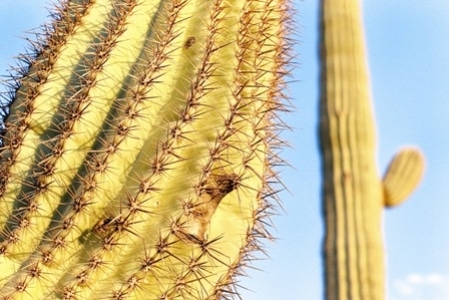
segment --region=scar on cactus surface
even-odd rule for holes
[[[255,1],[251,0],[67,0],[56,5],[51,14],[52,20],[31,44],[31,53],[19,56],[20,65],[12,72],[4,110],[0,167],[0,299],[222,299],[239,297],[235,284],[236,278],[255,256],[254,251],[261,250],[260,238],[271,238],[265,220],[274,212],[279,180],[274,167],[284,162],[277,156],[281,143],[279,133],[285,126],[278,117],[279,112],[286,110],[284,88],[291,60],[291,2],[282,0]]]

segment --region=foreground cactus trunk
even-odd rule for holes
[[[390,207],[399,204],[412,192],[420,180],[424,167],[424,159],[420,152],[413,148],[407,148],[399,152],[392,161],[382,181],[377,174],[375,155],[375,126],[370,97],[368,73],[365,55],[363,30],[359,0],[321,0],[321,89],[320,112],[320,145],[323,158],[323,170],[324,174],[323,199],[326,235],[324,245],[326,299],[353,300],[357,299],[374,300],[384,299],[384,254],[382,236],[381,214],[384,206]]]
[[[2,137],[0,203],[0,299],[216,299],[234,295],[233,279],[258,247],[257,237],[268,235],[261,221],[269,212],[276,174],[271,168],[277,161],[275,149],[278,144],[276,114],[281,108],[283,80],[290,45],[287,40],[288,3],[282,0],[264,1],[241,0],[71,0],[61,3],[41,42],[35,44],[35,57],[22,57],[27,63],[20,76],[15,78]]]

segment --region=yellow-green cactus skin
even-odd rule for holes
[[[54,9],[54,19],[34,47],[34,56],[21,58],[27,62],[12,85],[10,102],[1,139],[3,143],[0,153],[0,300],[24,299],[219,299],[236,297],[235,278],[259,246],[258,237],[269,237],[262,220],[269,215],[277,177],[273,166],[279,163],[276,150],[280,143],[277,133],[282,126],[275,114],[283,109],[284,77],[287,73],[291,43],[288,37],[291,4],[286,0],[69,0],[61,3]]]
[[[382,208],[399,204],[414,190],[421,178],[424,168],[424,158],[418,149],[407,148],[399,152],[392,161],[383,180],[378,176],[375,157],[375,124],[371,100],[364,42],[364,37],[359,0],[321,0],[320,24],[321,93],[320,98],[320,146],[322,154],[324,179],[323,188],[323,208],[325,219],[325,238],[323,246],[325,266],[325,292],[327,300],[384,300],[384,250],[382,232]]]

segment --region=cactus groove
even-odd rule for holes
[[[365,55],[363,30],[359,0],[321,0],[320,30],[321,34],[321,88],[320,111],[320,146],[322,154],[324,179],[323,188],[323,208],[325,220],[325,240],[323,245],[325,270],[326,300],[384,300],[384,253],[381,229],[381,216],[384,205],[389,207],[400,203],[415,189],[422,175],[424,167],[424,158],[418,149],[407,148],[398,153],[391,162],[383,181],[378,177],[375,158],[375,125],[370,96],[368,73]]]
[[[281,162],[276,149],[281,143],[278,136],[283,125],[276,117],[283,108],[284,77],[287,73],[291,43],[288,38],[291,4],[286,0],[69,0],[61,3],[54,9],[52,22],[44,28],[43,34],[33,46],[33,54],[20,57],[24,63],[18,75],[13,76],[2,136],[0,198],[0,299],[215,299],[236,297],[235,278],[252,257],[252,251],[259,250],[259,238],[270,238],[262,220],[270,215],[276,190],[277,174],[273,167]]]

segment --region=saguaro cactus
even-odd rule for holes
[[[0,172],[0,299],[216,299],[234,294],[233,279],[258,246],[257,237],[268,235],[261,221],[269,212],[277,173],[271,167],[279,161],[276,154],[279,124],[275,113],[282,109],[283,83],[290,45],[287,39],[289,3],[284,0],[67,0],[55,8],[54,19],[36,44],[32,55],[20,57],[25,63],[19,75],[14,76],[2,137]]]
[[[384,298],[384,276],[383,247],[381,229],[381,214],[383,206],[392,206],[400,203],[411,193],[419,181],[423,172],[424,164],[423,157],[419,151],[413,148],[407,148],[399,152],[391,162],[383,181],[378,176],[375,161],[375,137],[374,118],[371,105],[361,14],[358,0],[321,0],[321,89],[320,112],[320,145],[323,158],[324,183],[323,190],[323,201],[326,234],[324,244],[326,300],[337,299],[344,300],[355,299],[378,300]]]

